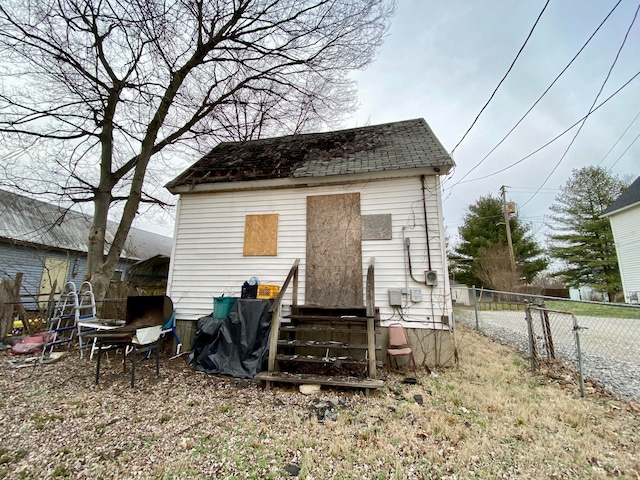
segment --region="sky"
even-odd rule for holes
[[[640,4],[638,0],[623,0],[582,52],[533,110],[494,152],[478,165],[530,108],[578,52],[616,4],[618,0],[550,0],[530,38],[510,72],[470,132],[452,154],[458,167],[444,180],[443,208],[447,232],[454,238],[468,208],[482,195],[499,195],[501,186],[506,185],[507,200],[517,203],[519,219],[530,224],[532,233],[541,241],[549,230],[546,221],[555,198],[574,170],[591,164],[611,168],[612,173],[635,179],[640,173],[640,139],[633,143],[640,133],[640,75],[589,117],[564,157],[579,125],[536,154],[501,173],[494,173],[522,159],[550,141],[588,113],[611,68]],[[388,34],[375,61],[365,70],[354,74],[359,90],[359,109],[344,123],[347,128],[423,117],[449,152],[453,151],[513,62],[545,4],[545,0],[433,0],[400,0]],[[640,21],[638,17],[632,28],[596,104],[606,99],[640,71]]]
[[[424,117],[458,166],[443,181],[443,213],[448,236],[454,242],[468,208],[484,195],[498,196],[504,184],[508,201],[516,202],[519,219],[530,225],[532,234],[542,243],[549,232],[549,208],[574,169],[597,164],[631,181],[640,175],[640,17],[640,0],[456,0],[397,0],[397,10],[376,59],[364,70],[351,74],[358,87],[359,108],[339,126],[348,128]],[[146,216],[143,208],[135,226],[172,237],[176,210]],[[549,143],[622,87],[619,92],[588,117],[576,138],[578,125],[544,148]],[[564,73],[502,144],[503,139],[566,67]],[[572,60],[611,11],[611,15],[572,64]],[[464,139],[465,134],[499,85],[497,91]],[[539,20],[525,46],[526,39],[539,16]]]
[[[424,117],[458,166],[444,179],[443,206],[445,226],[450,237],[454,238],[469,207],[484,195],[499,195],[501,186],[505,186],[508,200],[516,203],[519,217],[542,242],[548,230],[549,208],[574,169],[594,164],[610,168],[612,173],[634,180],[640,173],[640,75],[631,80],[640,70],[640,19],[634,20],[640,6],[640,0],[547,0],[503,0],[397,0],[397,10],[377,57],[367,68],[351,75],[358,86],[359,107],[340,127],[348,128]],[[136,226],[171,236],[176,215],[173,211],[157,216],[153,222],[137,221]],[[593,105],[597,105],[621,88],[619,92],[589,116],[575,139],[578,126],[538,152],[534,153],[585,116]],[[566,67],[566,71],[501,145],[502,140]],[[509,69],[521,48],[519,57],[469,133],[463,137]],[[573,63],[568,65],[616,5],[614,11]],[[540,18],[526,45],[526,39],[540,14]]]

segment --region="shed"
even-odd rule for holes
[[[386,345],[385,326],[398,321],[408,328],[417,360],[423,364],[447,364],[454,358],[449,326],[452,310],[445,247],[440,180],[455,164],[424,119],[413,120],[328,132],[295,135],[240,142],[223,142],[166,185],[179,199],[168,289],[175,303],[177,322],[192,323],[212,311],[212,298],[223,295],[239,296],[243,283],[254,276],[262,283],[282,286],[296,260],[300,258],[297,290],[300,304],[336,308],[364,305],[367,267],[374,258],[375,278],[373,297],[382,332],[377,344]],[[296,303],[291,286],[282,298],[285,313]],[[384,348],[376,354],[379,361],[384,359]]]
[[[638,298],[640,294],[640,176],[603,212],[602,217],[608,217],[611,224],[622,282],[625,301],[632,303],[638,303]]]

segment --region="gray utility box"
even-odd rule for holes
[[[393,307],[398,307],[402,306],[402,293],[400,289],[390,289],[388,290],[389,300],[389,305]]]

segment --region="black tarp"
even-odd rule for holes
[[[193,361],[195,370],[208,373],[228,375],[238,378],[252,378],[261,371],[268,352],[268,347],[271,318],[269,311],[272,301],[259,299],[238,299],[225,319],[216,319],[211,316],[203,317],[198,320],[197,329],[193,347]]]

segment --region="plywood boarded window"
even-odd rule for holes
[[[362,240],[392,240],[392,219],[391,214],[374,214],[372,215],[362,215]]]
[[[362,227],[361,222],[360,193],[355,193],[313,196],[307,196],[307,234],[305,280],[305,302],[309,304],[350,307],[363,305],[362,253],[361,240]]]
[[[246,215],[245,220],[245,228],[243,256],[277,256],[278,222],[279,214],[265,214],[263,215]]]

